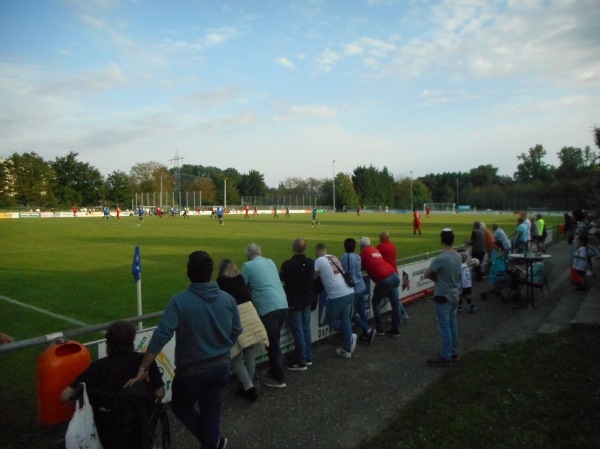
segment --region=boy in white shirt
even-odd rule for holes
[[[468,255],[465,251],[461,253],[462,261],[461,267],[460,290],[459,303],[457,312],[462,312],[462,304],[464,299],[469,305],[468,313],[473,313],[478,309],[472,302],[470,297],[472,290],[472,284],[471,267],[475,259],[469,259]]]

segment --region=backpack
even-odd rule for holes
[[[114,425],[114,429],[118,443],[118,448],[143,448],[148,447],[150,438],[149,419],[152,411],[155,405],[155,397],[149,382],[141,381],[135,383],[129,387],[123,388],[116,394],[112,409],[112,420]]]

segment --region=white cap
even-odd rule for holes
[[[359,241],[359,242],[362,247],[366,247],[371,246],[371,243],[369,238],[367,237],[361,237]]]

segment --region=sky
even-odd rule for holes
[[[273,188],[289,177],[328,179],[335,172],[351,173],[358,166],[386,167],[398,179],[436,173],[465,171],[491,163],[501,175],[513,176],[521,155],[539,143],[547,150],[546,163],[558,165],[557,151],[566,146],[595,149],[592,128],[600,125],[600,10],[599,0],[255,0],[0,0],[0,157],[34,151],[49,162],[72,151],[106,175],[118,169],[127,173],[134,164],[155,160],[170,168],[183,164],[235,168],[242,174],[254,169],[264,174],[267,185]]]

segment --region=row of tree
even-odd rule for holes
[[[94,207],[102,205],[129,204],[136,193],[179,192],[201,192],[203,205],[223,204],[226,190],[228,205],[251,203],[258,197],[277,196],[285,197],[316,196],[320,205],[336,205],[336,209],[353,208],[357,206],[408,209],[413,205],[420,208],[425,203],[456,203],[477,208],[505,209],[546,208],[563,210],[600,207],[600,167],[598,155],[589,148],[564,147],[558,152],[559,166],[555,167],[543,161],[547,153],[542,145],[537,145],[517,157],[518,165],[513,177],[501,176],[493,165],[481,165],[466,172],[431,174],[415,179],[393,176],[386,167],[357,166],[351,174],[338,172],[334,179],[288,178],[275,187],[269,188],[265,183],[263,174],[255,170],[240,174],[235,168],[220,169],[216,167],[184,164],[180,167],[171,169],[157,162],[137,163],[127,173],[117,170],[105,177],[92,165],[78,160],[78,153],[73,152],[48,162],[34,152],[20,154],[15,153],[0,162],[0,206],[16,206],[50,208],[68,208],[72,205]],[[600,148],[600,128],[594,127],[595,144]]]

